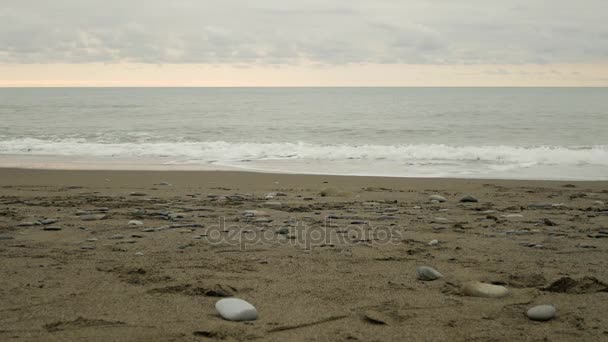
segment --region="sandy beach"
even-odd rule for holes
[[[300,175],[218,171],[73,171],[0,169],[0,341],[246,341],[595,341],[608,340],[608,206],[608,182],[576,182],[427,179]],[[213,305],[222,297],[238,297],[255,305],[260,317],[252,322],[232,322],[221,319]],[[463,295],[461,287],[470,280],[506,286],[510,293],[502,298],[480,298]],[[558,315],[547,323],[527,319],[526,310],[541,303],[555,305]],[[444,276],[434,281],[418,280],[416,267],[431,266]],[[430,202],[430,195],[445,196],[446,202]],[[478,202],[458,202],[465,195],[473,196]]]

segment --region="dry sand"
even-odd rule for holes
[[[290,175],[228,172],[56,171],[1,169],[0,174],[0,341],[133,341],[269,340],[278,341],[593,341],[608,340],[608,209],[598,201],[608,202],[608,182],[562,182],[382,178]],[[259,311],[258,321],[237,323],[222,320],[214,310],[214,303],[223,296],[235,296],[253,303]],[[511,294],[499,299],[468,297],[460,293],[461,284],[472,279],[507,286]],[[533,322],[524,315],[527,309],[538,304],[555,304],[558,317],[548,322]],[[445,276],[439,280],[424,282],[416,279],[416,266],[432,266]],[[77,210],[90,210],[107,218],[86,222]],[[244,217],[243,210],[263,210],[269,216]],[[469,194],[479,199],[478,203],[458,203],[459,197]],[[428,202],[431,194],[440,194],[449,200],[439,204]],[[47,218],[59,220],[44,226],[36,222]],[[528,207],[537,203],[560,204],[564,206]],[[282,196],[266,199],[268,192],[282,192]],[[142,220],[143,226],[128,225],[130,220]],[[440,241],[434,247],[427,244],[433,239]]]

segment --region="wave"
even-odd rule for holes
[[[287,143],[228,142],[222,141],[194,142],[179,142],[109,143],[92,142],[84,139],[55,139],[51,140],[30,138],[0,140],[0,154],[33,155],[134,158],[169,158],[178,159],[186,163],[233,162],[263,160],[289,160],[300,159],[322,161],[347,161],[351,160],[370,161],[378,161],[383,160],[413,165],[442,164],[483,163],[497,165],[595,165],[608,166],[608,145],[567,147],[563,146],[462,146],[438,144],[368,145],[335,144]]]

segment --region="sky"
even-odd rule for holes
[[[355,1],[351,0],[224,0],[220,1],[202,0],[0,0],[0,86],[608,86],[608,0],[380,0]]]

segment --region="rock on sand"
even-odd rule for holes
[[[444,276],[441,273],[434,269],[430,267],[426,266],[421,266],[416,268],[417,278],[420,280],[426,281],[430,281],[438,279]]]
[[[465,283],[461,289],[462,294],[469,296],[477,297],[494,298],[501,298],[505,296],[509,293],[508,289],[502,286],[484,283],[475,281]]]
[[[221,317],[227,320],[234,321],[246,321],[255,320],[258,318],[258,314],[256,308],[251,304],[246,301],[236,298],[225,298],[227,299],[222,299],[215,303],[215,307],[217,311]]]
[[[446,202],[447,200],[446,198],[440,195],[436,194],[429,196],[429,200],[432,201],[434,200],[440,202]]]
[[[539,321],[546,321],[550,320],[555,317],[556,313],[556,308],[551,305],[539,305],[529,309],[526,314],[528,318],[532,320]]]

